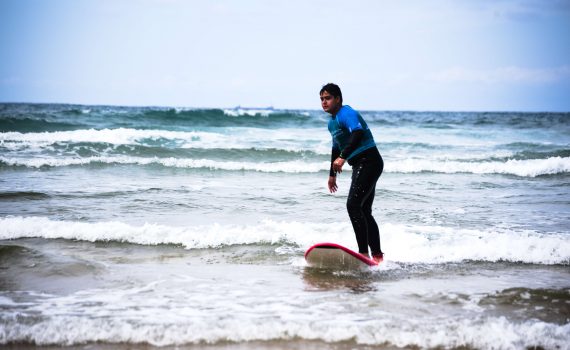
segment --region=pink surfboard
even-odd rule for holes
[[[346,247],[333,243],[319,243],[310,247],[305,254],[305,259],[309,266],[321,268],[340,269],[357,269],[379,265],[375,261]]]

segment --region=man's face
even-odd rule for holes
[[[341,106],[340,97],[333,97],[329,92],[325,91],[323,91],[323,92],[320,96],[321,101],[321,105],[324,111],[331,114],[335,114],[339,110]]]

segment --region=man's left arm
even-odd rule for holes
[[[361,128],[355,130],[351,132],[350,137],[348,144],[341,152],[339,157],[345,159],[347,159],[352,153],[359,145],[361,141],[364,136],[364,130]]]
[[[340,158],[347,159],[351,155],[353,151],[357,149],[361,141],[364,136],[364,128],[361,122],[361,118],[358,113],[353,109],[347,106],[348,107],[341,112],[343,112],[341,116],[339,116],[339,123],[343,125],[350,133],[349,143],[341,150]]]

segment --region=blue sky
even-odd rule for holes
[[[58,102],[65,103],[201,107],[272,106],[279,108],[319,109],[318,89],[326,82],[336,82],[342,87],[345,102],[358,109],[379,110],[544,111],[570,111],[570,0],[357,0],[353,1],[321,0],[225,0],[196,1],[188,0],[0,0],[0,102]]]

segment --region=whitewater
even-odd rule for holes
[[[327,241],[357,248],[345,208],[351,172],[348,166],[338,179],[339,191],[331,195],[326,188],[330,159],[330,136],[326,128],[328,116],[321,111],[239,107],[214,109],[33,104],[0,104],[0,343],[5,348],[63,347],[90,349],[132,348],[237,349],[395,349],[434,348],[457,349],[570,349],[570,113],[362,111],[386,164],[378,184],[373,212],[379,224],[385,260],[379,267],[355,273],[314,270],[304,264],[303,252],[314,243]]]
[[[0,218],[0,239],[7,240],[27,238],[63,239],[96,242],[121,242],[145,245],[159,245],[164,244],[179,245],[187,249],[197,249],[220,248],[226,246],[255,244],[279,246],[281,250],[287,252],[295,250],[300,254],[315,241],[326,235],[329,240],[344,245],[353,245],[352,237],[345,235],[351,229],[348,223],[323,224],[294,222],[276,222],[269,220],[264,220],[255,225],[219,225],[178,227],[146,223],[141,226],[134,226],[119,222],[109,222],[93,223],[54,221],[39,217],[28,218],[18,217]],[[446,228],[435,226],[409,226],[386,224],[381,226],[384,241],[395,249],[391,256],[391,261],[396,262],[433,264],[467,260],[496,262],[501,261],[519,262],[533,264],[570,264],[570,242],[563,233],[540,234],[529,230],[515,231],[498,229],[484,231]]]

